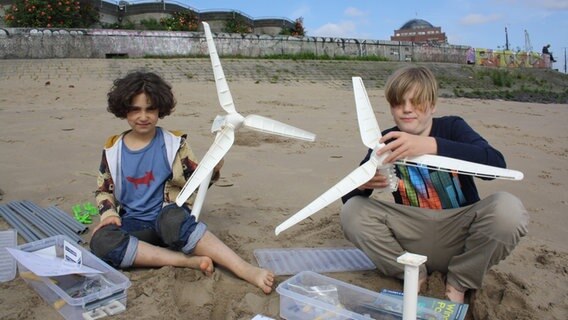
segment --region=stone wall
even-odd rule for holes
[[[92,29],[46,29],[0,28],[0,58],[5,59],[56,58],[100,58],[120,56],[137,58],[147,56],[177,56],[208,55],[204,34],[200,32],[180,32]],[[258,57],[279,54],[313,53],[318,56],[326,55],[331,57],[342,56],[358,57],[363,56],[380,56],[394,61],[441,62],[466,63],[467,46],[446,45],[434,47],[420,46],[407,42],[316,37],[271,36],[267,35],[218,33],[214,35],[218,52],[222,56],[235,56]]]

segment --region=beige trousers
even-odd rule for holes
[[[383,275],[404,279],[404,266],[396,262],[396,258],[406,252],[410,252],[427,256],[427,262],[420,268],[420,278],[434,271],[439,271],[446,274],[448,283],[460,290],[480,288],[485,274],[490,267],[507,257],[527,232],[529,216],[521,201],[517,197],[505,192],[498,192],[470,206],[454,209],[434,210],[402,205],[359,196],[353,197],[343,206],[340,217],[345,236],[360,249],[365,252]]]

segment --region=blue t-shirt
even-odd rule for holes
[[[121,163],[122,191],[119,200],[124,211],[123,217],[133,217],[140,220],[149,221],[155,220],[163,205],[163,202],[165,182],[170,178],[172,172],[167,159],[166,150],[162,129],[158,127],[155,136],[149,144],[142,149],[133,151],[123,144],[121,155]]]

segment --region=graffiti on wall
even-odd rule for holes
[[[491,67],[516,68],[551,68],[551,62],[549,56],[534,52],[527,52],[523,51],[515,52],[508,50],[497,50],[478,48],[469,48],[469,49],[466,55],[467,63],[472,64]]]

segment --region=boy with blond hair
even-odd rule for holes
[[[396,258],[406,251],[427,256],[427,262],[420,266],[420,284],[425,284],[429,273],[436,271],[446,274],[446,296],[451,301],[463,303],[467,289],[479,289],[488,269],[507,257],[527,232],[528,214],[520,200],[508,192],[498,192],[480,200],[473,177],[418,167],[395,165],[399,188],[393,192],[395,203],[369,198],[374,189],[386,189],[389,185],[388,178],[377,172],[371,180],[346,195],[342,199],[341,224],[347,238],[368,255],[383,275],[404,279],[404,266],[396,262]],[[390,110],[396,126],[383,132],[379,142],[387,144],[378,151],[378,155],[391,152],[384,163],[392,163],[399,159],[427,154],[439,155],[491,166],[506,167],[504,157],[462,119],[456,116],[435,117],[438,87],[433,73],[425,67],[409,66],[395,71],[389,78],[385,87],[385,96],[390,105]],[[360,164],[367,162],[373,150],[369,150],[366,157]]]

